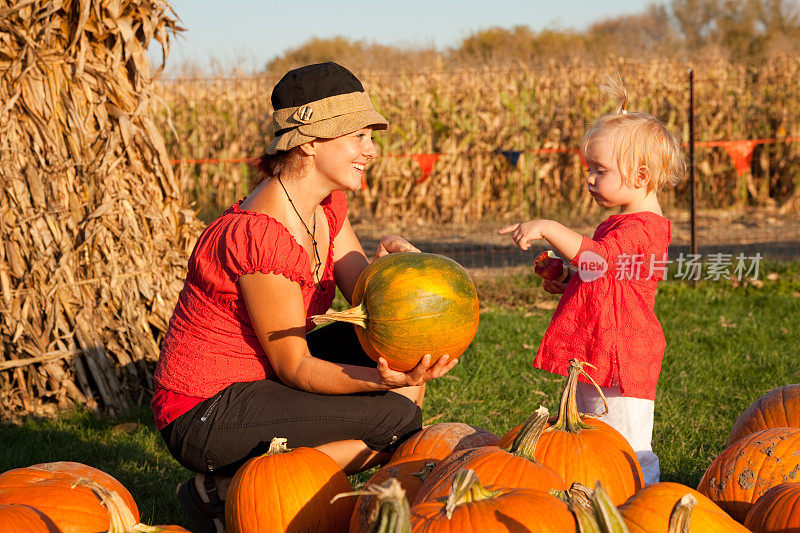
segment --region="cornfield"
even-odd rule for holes
[[[582,162],[574,151],[588,125],[612,106],[596,85],[610,72],[620,72],[631,96],[629,109],[649,112],[664,121],[686,144],[689,138],[687,65],[668,61],[637,62],[618,58],[601,65],[553,64],[546,68],[477,69],[448,72],[358,73],[378,109],[392,124],[387,132],[375,132],[381,157],[369,168],[366,189],[350,198],[352,217],[403,222],[467,223],[542,215],[583,216],[597,209],[583,190]],[[698,148],[696,156],[698,206],[710,208],[783,205],[796,208],[800,185],[800,143],[781,141],[800,135],[800,59],[787,56],[756,67],[710,62],[693,66],[695,81],[695,141],[776,139],[756,146],[749,172],[738,175],[729,155],[721,148]],[[172,111],[161,112],[160,119],[171,157],[187,161],[200,158],[245,160],[261,154],[269,138],[270,96],[276,78],[254,78],[163,81],[158,89]],[[181,171],[191,185],[188,192],[202,218],[210,218],[247,193],[253,174],[247,163],[181,164]],[[410,154],[441,153],[428,180],[421,181],[420,170]],[[662,195],[667,208],[687,203],[687,183]],[[523,151],[515,165],[501,155],[502,151]]]

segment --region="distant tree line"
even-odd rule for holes
[[[739,62],[757,62],[767,58],[800,51],[800,0],[673,0],[667,4],[651,4],[642,12],[605,19],[592,24],[583,31],[568,29],[547,29],[537,32],[524,25],[508,28],[493,27],[468,35],[458,46],[445,50],[437,50],[431,47],[399,47],[354,40],[345,37],[315,38],[269,62],[264,68],[267,73],[276,74],[303,64],[332,60],[343,62],[351,69],[376,71],[449,66],[456,68],[474,64],[499,65],[515,62],[533,65],[558,61],[599,61],[611,56],[635,57],[645,60],[660,57],[682,60],[699,60],[705,58],[724,58]]]

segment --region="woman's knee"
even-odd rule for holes
[[[363,441],[374,451],[392,451],[402,442],[421,429],[422,421],[421,409],[414,401],[404,395],[391,392],[386,394],[385,408],[382,413],[381,419],[374,429]]]

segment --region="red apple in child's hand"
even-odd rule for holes
[[[569,274],[568,270],[564,266],[563,260],[555,254],[552,250],[548,250],[539,254],[534,261],[534,271],[544,279],[561,282],[565,281]]]

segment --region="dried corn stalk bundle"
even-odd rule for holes
[[[162,136],[151,117],[155,103],[152,89],[153,77],[145,52],[149,43],[159,42],[166,59],[170,36],[178,29],[170,6],[163,0],[38,0],[18,1],[0,0],[0,179],[0,235],[0,412],[5,419],[26,412],[46,412],[77,402],[113,412],[143,398],[151,384],[152,365],[185,273],[186,258],[200,229],[192,211],[186,209],[180,193],[184,186],[173,172]]]

